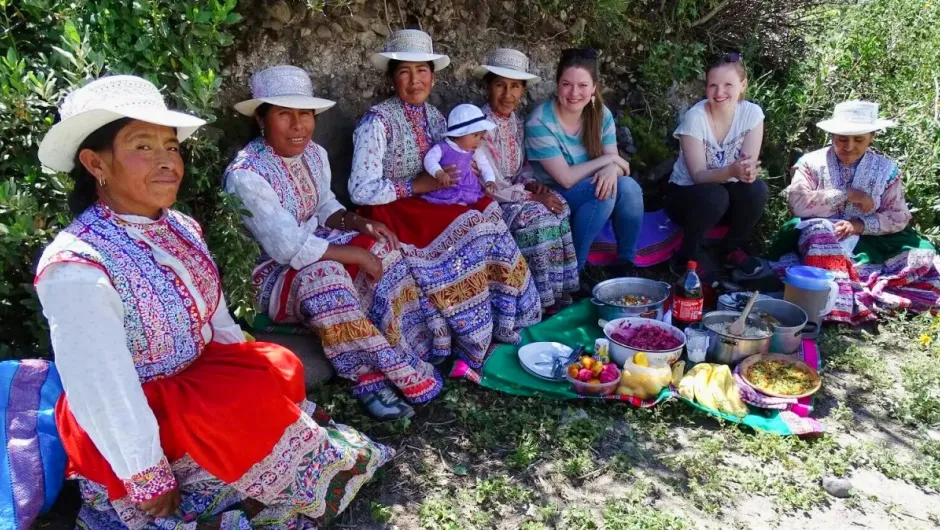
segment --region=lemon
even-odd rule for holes
[[[638,366],[645,367],[649,367],[649,362],[647,356],[644,352],[637,352],[633,358],[633,363]]]

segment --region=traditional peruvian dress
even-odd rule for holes
[[[504,220],[528,264],[544,308],[551,306],[567,294],[577,291],[579,287],[578,265],[570,225],[570,209],[559,193],[551,191],[565,207],[555,214],[541,203],[534,200],[524,185],[535,181],[531,168],[525,161],[524,122],[514,111],[507,117],[499,115],[487,105],[482,109],[486,118],[498,126],[485,134],[486,144],[480,148],[491,158],[496,178],[497,192],[494,197],[500,204]]]
[[[251,280],[258,288],[258,303],[275,322],[300,322],[312,328],[321,339],[325,353],[339,375],[354,382],[353,395],[362,395],[393,384],[412,403],[422,403],[434,398],[442,389],[442,378],[428,361],[450,355],[450,333],[440,313],[419,289],[402,254],[388,244],[350,230],[333,230],[325,227],[326,219],[343,208],[330,189],[331,173],[326,151],[311,141],[301,155],[291,158],[281,158],[263,138],[257,138],[239,152],[227,170],[223,181],[226,191],[239,197],[251,216],[245,216],[244,223],[264,250]],[[323,259],[329,244],[360,246],[382,259],[383,277],[377,281],[358,268]]]
[[[492,339],[509,343],[518,343],[521,328],[537,323],[541,317],[541,304],[527,264],[503,221],[499,204],[486,197],[469,206],[432,204],[412,195],[411,181],[421,172],[424,157],[432,146],[443,139],[446,121],[437,109],[428,104],[413,106],[393,97],[375,106],[363,117],[354,134],[354,150],[349,187],[352,200],[362,206],[360,213],[386,224],[407,245],[403,250],[419,285],[445,317],[455,336],[457,355],[475,370],[481,367]]]
[[[374,443],[353,429],[333,423],[305,398],[302,365],[291,352],[272,344],[248,342],[227,311],[217,270],[195,221],[176,211],[166,210],[159,219],[118,215],[99,202],[82,213],[46,248],[38,268],[35,285],[49,322],[55,359],[65,390],[56,408],[56,423],[69,459],[68,474],[80,480],[83,502],[78,524],[82,529],[195,528],[204,524],[222,528],[310,528],[326,522],[345,508],[362,485],[392,456],[392,450]],[[183,494],[180,509],[171,517],[155,520],[136,506],[176,488]]]

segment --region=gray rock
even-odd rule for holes
[[[331,30],[327,25],[322,25],[317,28],[316,33],[318,38],[323,40],[327,40],[332,39],[333,35]]]
[[[288,24],[292,17],[292,12],[290,7],[285,0],[279,0],[270,4],[266,4],[265,9],[270,19],[284,25]]]
[[[366,31],[369,27],[368,22],[363,18],[357,15],[353,15],[347,18],[351,27],[356,31]]]
[[[302,27],[300,31],[300,35],[302,39],[305,38],[309,37],[311,35],[312,31],[309,27]]]
[[[371,30],[378,35],[386,39],[391,33],[387,26],[384,24],[376,22],[378,23],[373,23],[370,27]]]
[[[851,483],[848,479],[832,476],[827,476],[822,479],[822,485],[826,492],[835,497],[840,498],[850,498],[853,494],[853,488]]]
[[[331,30],[333,34],[333,35],[338,37],[342,36],[344,31],[342,26],[339,23],[335,22],[331,22],[330,25]]]

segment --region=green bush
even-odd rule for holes
[[[233,10],[237,0],[159,0],[128,2],[121,0],[78,1],[70,4],[51,0],[0,0],[0,163],[0,357],[47,355],[48,336],[32,286],[32,274],[41,249],[68,221],[65,197],[71,185],[67,175],[44,172],[36,159],[37,144],[53,122],[56,106],[66,92],[104,73],[132,73],[149,78],[168,96],[169,104],[213,121],[216,113],[223,50],[234,41],[226,28],[242,20]],[[210,128],[185,144],[187,173],[179,204],[201,220],[213,220],[203,224],[217,260],[230,278],[242,278],[241,282],[226,281],[226,293],[239,315],[251,312],[251,287],[243,280],[249,276],[256,249],[242,234],[240,219],[230,203],[222,199],[218,181],[224,164],[216,145],[218,137]]]

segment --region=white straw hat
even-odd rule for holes
[[[497,126],[492,122],[487,120],[481,109],[474,105],[470,104],[461,104],[454,108],[450,113],[448,117],[448,127],[445,136],[454,137],[458,137],[482,131],[490,131]]]
[[[252,99],[242,101],[234,105],[235,110],[246,116],[252,116],[257,108],[264,103],[295,109],[306,109],[313,110],[318,114],[334,106],[336,102],[322,98],[314,97],[312,83],[307,72],[300,68],[288,65],[279,65],[259,71],[252,75],[250,81],[252,92]]]
[[[51,128],[39,144],[38,156],[42,164],[54,170],[66,172],[73,170],[75,156],[82,142],[91,134],[103,126],[119,119],[129,118],[159,125],[176,128],[178,141],[183,141],[207,122],[189,114],[168,110],[160,92],[152,83],[139,77],[126,75],[115,75],[96,80],[68,94],[61,104],[59,109],[60,121]]]
[[[537,83],[541,78],[528,72],[529,61],[526,55],[518,50],[506,48],[502,48],[493,51],[488,54],[484,63],[473,70],[473,75],[478,78],[483,78],[488,72],[506,78],[525,81],[529,84]]]
[[[391,60],[406,62],[429,62],[433,63],[435,71],[440,71],[450,64],[450,58],[445,55],[434,53],[430,35],[420,30],[407,29],[394,32],[388,37],[383,51],[373,54],[370,59],[374,67],[382,71],[386,71]]]
[[[881,130],[895,125],[894,120],[882,119],[878,118],[879,107],[878,103],[858,100],[853,100],[836,104],[832,118],[817,123],[818,127],[829,133],[839,135],[859,135]]]

